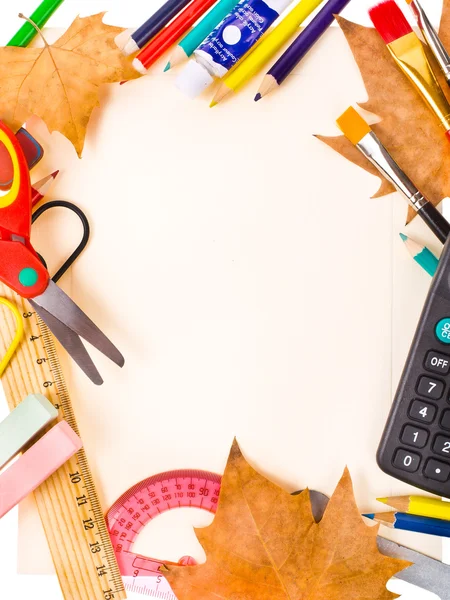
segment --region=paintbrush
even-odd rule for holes
[[[440,85],[437,80],[427,57],[422,43],[414,32],[400,9],[394,0],[387,0],[369,10],[369,14],[372,22],[386,44],[387,48],[399,67],[415,86],[427,104],[439,119],[446,132],[447,137],[450,142],[450,105],[445,96]]]
[[[449,86],[450,86],[450,57],[436,31],[429,20],[427,15],[420,4],[418,0],[406,0],[407,4],[409,4],[415,17],[419,28],[422,34],[440,67]]]
[[[433,204],[427,200],[394,160],[367,123],[354,108],[350,107],[337,119],[337,125],[350,142],[355,145],[358,149],[378,170],[407,200],[441,242],[444,244],[450,232],[450,225]]]

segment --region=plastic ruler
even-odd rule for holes
[[[34,492],[34,494],[64,598],[68,600],[123,600],[126,594],[85,452],[83,448],[69,461]],[[16,303],[24,318],[25,335],[23,340],[2,378],[2,383],[10,410],[14,409],[28,394],[40,392],[47,396],[60,411],[60,419],[64,418],[78,434],[78,428],[68,391],[60,365],[52,335],[45,325],[30,308],[27,302],[0,284],[0,295]],[[12,313],[3,307],[0,311],[0,353],[4,353],[12,340],[15,330],[15,321]]]
[[[182,470],[163,473],[144,480],[132,487],[118,499],[108,512],[106,519],[114,549],[124,581],[125,589],[152,597],[167,600],[178,600],[159,569],[165,564],[174,564],[167,561],[150,558],[133,553],[132,548],[141,530],[152,520],[164,512],[183,507],[201,508],[215,514],[220,492],[221,476],[210,472],[194,470]],[[191,557],[183,557],[178,564],[196,564]]]

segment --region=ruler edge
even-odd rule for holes
[[[127,596],[125,588],[112,545],[104,513],[96,490],[96,486],[84,448],[81,448],[76,454],[34,491],[33,495],[50,552],[63,597],[69,600],[74,600],[78,597],[93,600],[95,592],[91,579],[86,579],[92,583],[87,586],[84,580],[84,571],[80,563],[78,570],[82,577],[81,593],[74,595],[73,582],[78,589],[79,582],[72,568],[73,563],[60,557],[58,539],[52,535],[51,516],[48,505],[53,506],[56,499],[66,505],[73,504],[73,508],[77,509],[76,496],[71,494],[67,478],[63,474],[73,472],[72,467],[83,470],[83,479],[87,484],[86,475],[94,494],[96,508],[90,501],[95,518],[95,509],[104,524],[105,534],[100,538],[107,552],[111,574],[110,580],[116,587],[113,591],[115,600],[125,600]],[[0,284],[0,295],[12,301],[18,307],[20,314],[33,313],[42,338],[42,346],[48,365],[46,370],[50,370],[58,399],[59,413],[58,420],[65,419],[79,436],[79,430],[65,377],[60,363],[53,336],[49,329],[32,307],[5,286]],[[37,368],[31,373],[29,368],[25,369],[18,363],[21,378],[20,385],[12,367],[17,359],[14,354],[2,377],[2,381],[8,408],[12,410],[17,404],[17,399],[8,393],[8,389],[24,387],[35,394],[33,379],[39,380],[39,374]],[[13,338],[15,329],[15,319],[12,314],[6,307],[2,306],[2,319],[0,319],[0,336],[6,347]],[[26,338],[30,333],[29,326],[24,318],[24,335],[18,348],[31,364],[36,364],[36,358],[39,354],[33,352]],[[89,551],[87,535],[83,534],[85,545],[83,550],[77,536],[74,544],[80,546],[82,556],[86,554],[90,557],[89,563],[83,558],[84,566],[96,568],[92,555]],[[78,519],[78,526],[82,526],[81,512],[77,511]],[[68,409],[68,416],[64,411],[63,401]],[[52,494],[49,489],[52,485],[56,486]],[[65,394],[60,392],[61,385]],[[67,568],[70,564],[70,576]],[[64,539],[64,546],[69,546]],[[105,593],[102,589],[102,598]]]

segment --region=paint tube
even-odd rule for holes
[[[213,82],[214,78],[222,78],[254,45],[292,1],[290,0],[241,0],[221,23],[207,37],[194,52],[195,60],[191,59],[179,76],[176,83],[178,88],[187,95],[192,98],[196,97]]]

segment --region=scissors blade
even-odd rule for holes
[[[33,298],[33,302],[62,323],[96,348],[121,368],[124,364],[124,357],[106,336],[80,308],[50,279],[48,286],[43,294]]]
[[[55,336],[73,359],[92,382],[96,385],[103,385],[103,380],[79,336],[63,323],[33,301],[29,300],[30,303]]]

